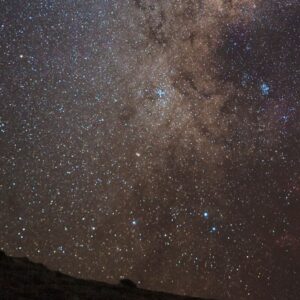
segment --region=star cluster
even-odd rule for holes
[[[300,199],[300,73],[300,5],[298,0],[215,0],[156,0],[81,0],[59,1],[40,0],[36,1],[1,1],[0,6],[1,67],[0,106],[1,167],[0,184],[0,247],[10,255],[25,256],[74,276],[112,282],[126,276],[145,288],[218,299],[297,299],[300,293],[300,224],[299,219]]]

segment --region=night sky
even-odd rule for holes
[[[144,288],[218,299],[297,300],[300,293],[300,0],[41,0],[31,1],[1,0],[0,5],[0,171],[0,247],[10,255],[23,256],[74,276],[116,283],[122,277],[130,278]]]

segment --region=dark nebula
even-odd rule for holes
[[[296,0],[201,0],[123,0],[15,1],[0,2],[1,69],[0,106],[1,161],[0,204],[0,247],[11,255],[24,256],[78,277],[114,282],[125,276],[145,288],[218,299],[298,299],[300,292],[300,77],[300,3]]]

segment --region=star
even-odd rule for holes
[[[212,233],[217,231],[217,228],[214,226],[212,226],[210,230],[211,233],[212,231]]]
[[[156,90],[156,94],[161,98],[166,95],[166,92],[162,89],[160,88]]]
[[[270,87],[268,83],[262,83],[260,86],[260,88],[262,95],[266,96],[269,95],[270,89]]]

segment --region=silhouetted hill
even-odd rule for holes
[[[34,263],[25,258],[8,257],[3,251],[0,251],[0,300],[38,299],[41,300],[45,299],[58,300],[78,300],[82,299],[113,300],[173,300],[201,300],[201,298],[194,298],[147,290],[142,289],[135,287],[135,283],[128,279],[123,280],[118,284],[114,285],[96,281],[79,279],[63,274],[60,272],[50,270],[42,264]]]

